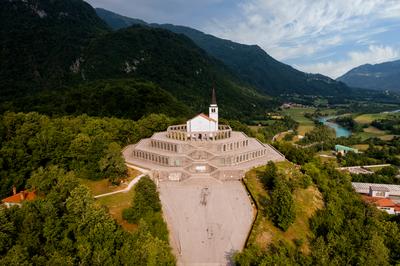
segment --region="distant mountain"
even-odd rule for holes
[[[328,77],[318,74],[308,74],[297,70],[288,65],[281,63],[270,56],[257,45],[245,45],[222,39],[216,37],[188,27],[171,25],[172,24],[146,24],[153,27],[160,27],[178,33],[186,35],[207,52],[214,57],[220,60],[231,69],[231,71],[247,83],[256,87],[261,91],[270,95],[284,95],[289,94],[312,95],[334,96],[339,95],[348,95],[350,89],[344,84],[336,81]],[[136,19],[131,19],[103,9],[96,9],[99,16],[112,28],[117,29],[133,25],[138,23]],[[139,20],[140,25],[145,21]]]
[[[99,8],[95,8],[96,12],[100,18],[107,18],[107,22],[106,23],[112,28],[117,30],[120,29],[128,27],[134,25],[138,24],[139,25],[148,25],[145,21],[138,19],[131,18],[114,13],[105,9]]]
[[[380,90],[388,90],[400,92],[400,60],[389,62],[374,65],[368,64],[362,65],[358,67],[352,69],[342,76],[336,79],[345,83],[349,86],[361,88]]]
[[[82,0],[25,0],[23,1],[3,1],[0,8],[0,113],[7,110],[18,111],[37,111],[50,114],[73,114],[88,113],[92,115],[130,117],[136,119],[151,112],[160,112],[175,116],[190,116],[195,113],[207,110],[210,99],[211,87],[216,87],[222,115],[228,118],[242,118],[261,114],[278,103],[264,93],[258,91],[238,78],[221,62],[208,54],[186,36],[163,29],[139,26],[113,31],[97,15],[94,9]]]

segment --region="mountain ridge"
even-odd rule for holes
[[[188,117],[198,112],[204,112],[208,108],[212,86],[217,86],[219,101],[224,107],[221,111],[226,118],[242,118],[262,114],[268,109],[278,105],[277,101],[241,81],[221,62],[208,54],[187,37],[164,29],[139,26],[113,31],[96,13],[93,7],[81,0],[26,0],[24,1],[8,1],[0,7],[1,21],[0,37],[0,111],[38,111],[46,114],[61,115],[88,113],[94,115],[126,117],[131,114],[134,120],[151,112],[160,112],[175,116]],[[121,105],[118,106],[114,99],[107,99],[108,96],[120,99]],[[98,101],[86,101],[81,98],[90,96]],[[127,104],[126,99],[134,99],[131,105]],[[142,102],[148,104],[143,107]]]
[[[214,36],[186,26],[178,26],[170,24],[163,24],[147,23],[146,26],[163,28],[177,33],[186,35],[207,52],[214,57],[220,60],[226,65],[243,80],[249,84],[256,87],[261,91],[270,95],[277,96],[291,94],[332,96],[345,94],[352,90],[344,84],[336,81],[320,74],[312,74],[299,71],[290,66],[280,62],[272,57],[257,45],[246,45],[223,39]],[[142,20],[134,19],[103,9],[95,9],[98,14],[108,25],[114,29],[118,29],[134,25],[138,21],[146,23]],[[117,16],[121,16],[119,21]]]
[[[400,92],[400,60],[391,61],[377,64],[367,64],[361,65],[352,69],[337,79],[351,86],[368,89],[381,90],[388,90],[393,91]]]

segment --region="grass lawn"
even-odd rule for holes
[[[129,192],[125,193],[119,193],[112,195],[96,199],[97,202],[101,205],[107,207],[108,210],[110,214],[116,221],[119,224],[127,231],[133,232],[132,231],[136,230],[137,226],[137,225],[133,224],[129,224],[129,223],[122,219],[122,213],[123,209],[130,207],[133,197],[134,193],[134,189],[132,188]]]
[[[122,213],[123,209],[130,207],[134,193],[134,187],[129,192],[125,193],[119,193],[112,195],[96,199],[96,202],[103,206],[107,208],[110,214],[116,221],[119,224],[127,231],[134,231],[137,227],[137,225],[128,223],[122,219]],[[128,168],[128,177],[122,185],[116,186],[111,185],[108,180],[104,179],[95,181],[91,180],[87,180],[81,179],[80,182],[88,187],[91,191],[93,195],[98,195],[106,193],[124,189],[130,181],[140,174],[140,172],[134,169]]]
[[[314,214],[316,210],[323,207],[323,203],[322,196],[315,186],[310,186],[306,189],[297,188],[293,194],[296,207],[296,219],[286,232],[285,232],[274,226],[267,216],[260,202],[267,196],[267,192],[260,181],[257,177],[257,171],[263,170],[263,167],[249,171],[246,175],[244,181],[250,192],[256,201],[259,208],[257,218],[251,232],[249,239],[249,244],[256,244],[262,248],[264,248],[272,242],[282,240],[294,246],[294,240],[299,240],[303,243],[301,248],[305,253],[309,253],[309,237],[311,237],[312,233],[309,228],[309,218]],[[290,178],[297,178],[303,174],[290,162],[277,163],[279,171],[286,175],[290,175]]]
[[[129,168],[128,169],[128,178],[122,183],[118,186],[112,185],[107,179],[97,180],[80,179],[81,184],[86,185],[91,191],[94,196],[111,192],[124,189],[130,181],[140,174],[140,172],[136,170]]]

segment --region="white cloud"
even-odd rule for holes
[[[396,49],[392,47],[388,46],[384,46],[370,45],[367,50],[362,52],[356,51],[349,52],[346,59],[342,60],[334,61],[329,61],[321,63],[312,64],[304,65],[296,65],[295,67],[303,71],[313,73],[323,73],[333,78],[336,78],[344,74],[349,70],[360,65],[368,63],[373,64],[381,63],[387,61],[395,60],[400,58],[400,49]]]
[[[400,1],[396,0],[304,0],[248,0],[238,5],[238,10],[230,19],[214,20],[207,25],[204,30],[221,37],[248,44],[258,44],[273,56],[280,60],[293,59],[311,55],[350,41],[355,42],[362,38],[364,43],[371,43],[369,37],[377,33],[374,23],[383,19],[400,20]]]

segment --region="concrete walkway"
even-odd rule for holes
[[[134,185],[143,177],[147,175],[148,174],[141,174],[137,176],[128,184],[128,186],[124,189],[107,193],[94,196],[94,198],[99,198],[112,195],[119,193],[125,193],[129,192]]]
[[[233,265],[232,257],[234,253],[243,249],[254,218],[254,213],[252,205],[246,190],[240,181],[228,181],[222,182],[210,177],[192,178],[182,182],[165,181],[159,183],[160,197],[164,215],[170,231],[170,241],[177,259],[177,264],[186,266],[213,265],[223,266],[228,265]]]
[[[336,169],[341,170],[349,170],[353,168],[371,168],[384,167],[391,166],[391,164],[377,164],[375,165],[371,165],[357,166],[341,167],[336,168]]]

